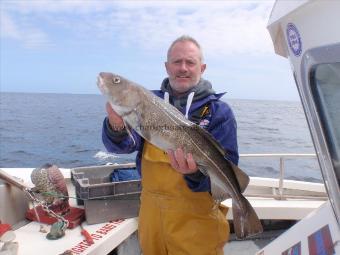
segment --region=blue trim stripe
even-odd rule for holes
[[[330,226],[326,225],[325,226],[318,230],[308,237],[309,247],[309,254],[312,255],[331,255],[335,254],[332,238],[330,232],[329,227]]]

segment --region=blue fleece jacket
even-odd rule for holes
[[[237,165],[239,158],[237,142],[237,124],[233,113],[228,104],[219,100],[225,93],[217,94],[213,93],[192,103],[189,113],[189,120],[192,120],[193,113],[207,105],[209,105],[209,113],[200,120],[198,124],[203,128],[205,128],[220,144],[226,150],[226,158],[228,159]],[[137,169],[141,174],[141,161],[144,139],[133,130],[131,132],[136,143],[135,144],[125,130],[117,132],[111,129],[107,118],[105,118],[103,125],[102,137],[104,145],[109,152],[120,154],[127,154],[137,151],[136,162]],[[184,177],[187,184],[190,189],[195,192],[210,191],[210,181],[209,177],[204,175],[198,170],[197,173],[186,175]],[[152,91],[159,97],[164,98],[164,91],[163,90]],[[185,108],[176,107],[184,114]]]

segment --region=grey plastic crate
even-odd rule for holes
[[[71,179],[75,187],[76,194],[78,201],[83,201],[86,220],[88,224],[93,224],[105,222],[113,220],[135,217],[138,215],[140,204],[141,181],[137,180],[116,182],[111,182],[110,176],[115,169],[130,169],[135,167],[135,164],[128,164],[83,167],[71,169]]]

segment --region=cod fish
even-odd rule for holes
[[[232,201],[233,222],[236,236],[240,239],[262,232],[262,226],[254,210],[249,202],[242,194],[249,182],[249,178],[244,172],[231,162],[225,158],[225,152],[215,139],[206,131],[185,118],[181,112],[143,87],[116,74],[101,72],[98,77],[97,84],[103,95],[106,95],[108,101],[116,112],[123,118],[127,128],[132,128],[141,136],[150,143],[164,151],[182,148],[185,153],[192,153],[193,157],[202,173],[209,176],[211,181],[211,193],[214,200],[219,202],[231,197]]]

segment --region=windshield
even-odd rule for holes
[[[338,181],[339,184],[340,180],[340,63],[328,63],[326,64],[319,64],[315,66],[311,74],[311,86],[313,95],[325,135],[327,142],[329,151]]]

